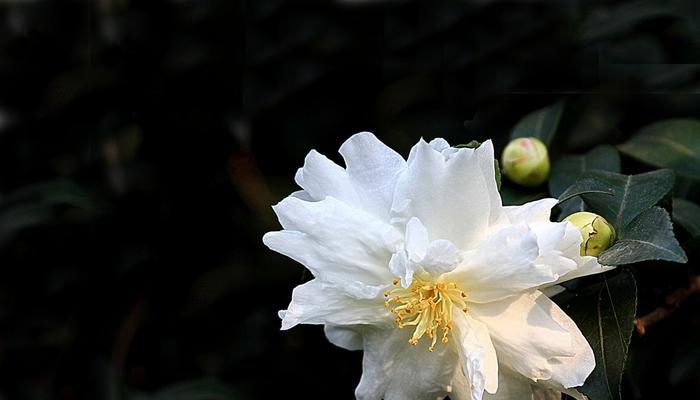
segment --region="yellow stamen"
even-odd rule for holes
[[[454,282],[443,282],[433,283],[420,279],[414,278],[412,284],[408,288],[398,287],[384,294],[387,299],[384,305],[396,315],[395,321],[400,329],[406,326],[415,326],[413,335],[409,341],[410,345],[416,345],[423,336],[427,336],[431,341],[428,351],[434,351],[438,338],[437,330],[442,330],[441,343],[446,344],[450,341],[448,337],[453,327],[453,307],[457,307],[466,313],[468,308],[465,301],[466,295]],[[389,303],[400,303],[398,306],[391,308]],[[399,281],[394,279],[393,284],[398,286]]]

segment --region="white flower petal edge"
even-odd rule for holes
[[[344,169],[314,150],[309,153],[305,160],[304,166],[297,171],[295,180],[314,200],[321,200],[328,196],[334,197],[348,204],[353,205],[382,219],[388,219],[396,178],[405,167],[406,161],[400,155],[380,141],[372,133],[362,132],[352,136],[341,146],[340,151],[348,168]]]
[[[353,326],[340,326],[329,324],[324,325],[324,332],[328,340],[335,345],[344,349],[353,351],[356,350],[363,350],[362,328],[363,329],[361,325]]]
[[[530,292],[517,297],[485,304],[471,305],[472,315],[487,326],[497,352],[499,362],[505,364],[511,369],[534,381],[552,379],[552,366],[550,361],[556,357],[573,357],[575,353],[570,332],[555,321],[552,316],[549,309],[542,308],[536,301],[540,294],[536,292]]]
[[[467,315],[459,315],[455,320],[455,327],[460,343],[458,350],[462,367],[462,371],[468,380],[471,391],[471,397],[476,399],[481,398],[484,390],[490,393],[496,393],[498,386],[498,363],[495,349],[493,344],[487,327],[482,323],[474,319]]]
[[[385,329],[367,328],[363,336],[363,373],[355,394],[358,399],[367,400],[402,400],[406,399],[431,400],[443,397],[448,394],[453,375],[458,363],[458,356],[454,348],[447,346],[441,346],[433,352],[428,351],[428,343],[423,341],[414,346],[407,345],[407,341],[410,336],[410,332],[393,328]]]
[[[414,145],[407,161],[367,131],[350,137],[339,149],[347,167],[339,166],[315,151],[310,152],[295,178],[301,188],[274,207],[284,230],[265,234],[263,241],[268,247],[305,265],[314,274],[314,279],[294,289],[289,307],[280,312],[283,330],[301,323],[322,325],[329,341],[348,350],[364,350],[362,378],[355,392],[359,399],[435,399],[448,395],[453,399],[545,399],[563,392],[581,398],[575,387],[581,385],[595,366],[592,350],[572,320],[539,290],[551,292],[566,280],[611,269],[600,266],[595,258],[579,256],[580,232],[570,224],[549,222],[550,212],[557,199],[543,199],[520,206],[503,208],[494,177],[494,150],[489,140],[476,149],[453,149],[443,138]]]
[[[358,324],[381,325],[390,325],[391,319],[383,305],[382,299],[359,299],[351,297],[335,289],[332,285],[314,279],[298,286],[293,290],[292,301],[287,310],[279,311],[282,319],[282,330],[287,330],[300,323],[311,324],[354,325]]]
[[[418,218],[430,233],[432,240],[445,239],[451,241],[457,248],[464,249],[471,243],[479,241],[488,230],[490,219],[500,214],[500,201],[494,177],[493,148],[490,141],[485,142],[477,149],[460,149],[456,152],[438,151],[421,139],[411,151],[405,170],[397,181],[394,197],[394,210],[401,209],[406,216]]]

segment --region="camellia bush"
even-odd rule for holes
[[[700,174],[700,122],[693,119],[668,119],[648,125],[619,145],[599,144],[583,154],[559,154],[552,151],[568,110],[565,100],[525,116],[513,127],[508,144],[499,150],[490,140],[452,145],[442,138],[421,139],[405,158],[367,131],[352,136],[340,147],[345,169],[312,149],[294,178],[300,188],[273,207],[283,229],[263,236],[266,246],[303,264],[314,277],[293,289],[290,305],[279,313],[283,331],[300,324],[323,324],[327,340],[342,348],[363,351],[362,375],[354,395],[361,399],[556,399],[569,396],[578,399],[620,399],[631,337],[644,335],[655,324],[673,314],[699,288],[695,278],[668,294],[671,300],[642,314],[638,308],[635,274],[688,262],[687,252],[697,247],[700,230],[700,207],[692,201]]]

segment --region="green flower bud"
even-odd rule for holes
[[[545,145],[537,138],[529,137],[531,138],[518,138],[511,141],[504,150],[502,157],[502,163],[503,173],[512,181],[523,186],[533,187],[537,186],[546,181],[549,175],[550,165],[547,149]]]
[[[591,256],[598,257],[602,252],[610,247],[614,242],[616,238],[616,234],[614,228],[602,217],[594,213],[588,212],[578,212],[568,216],[565,220],[570,222],[579,228],[583,238],[580,249],[581,256]]]

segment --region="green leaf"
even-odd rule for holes
[[[465,144],[463,144],[455,145],[454,148],[469,148],[473,149],[478,148],[481,144],[482,143],[476,140],[471,140],[469,143]]]
[[[514,188],[510,186],[503,186],[501,189],[501,196],[503,204],[507,206],[512,205],[521,205],[531,201],[541,199],[546,197],[546,193],[540,192],[534,192],[524,191]]]
[[[619,232],[619,238],[612,247],[602,253],[599,257],[599,262],[604,265],[619,265],[651,260],[662,260],[681,263],[687,262],[687,257],[674,236],[673,229],[670,218],[666,210],[659,207],[654,207],[645,211],[636,218],[626,227]]]
[[[610,196],[614,194],[613,189],[608,185],[596,179],[590,177],[586,177],[581,179],[558,196],[559,204],[563,203],[577,196],[585,194],[600,194]],[[582,211],[582,209],[576,211]]]
[[[495,178],[497,186],[497,188],[499,191],[501,190],[502,176],[500,169],[500,165],[497,159],[494,159]]]
[[[549,188],[551,195],[560,198],[559,206],[560,210],[559,218],[560,220],[571,214],[581,211],[585,211],[585,204],[581,198],[572,199],[568,201],[561,196],[567,188],[575,183],[577,179],[587,172],[596,170],[620,173],[620,159],[619,154],[613,146],[607,145],[600,145],[583,155],[573,155],[565,156],[558,160],[553,166],[549,181]]]
[[[552,196],[558,197],[582,175],[587,172],[596,170],[620,173],[620,159],[619,154],[613,146],[607,145],[600,145],[583,155],[573,155],[565,156],[558,160],[553,166],[549,181],[549,188]]]
[[[227,386],[215,380],[204,379],[174,384],[159,391],[153,395],[152,400],[231,400],[236,398],[234,392]]]
[[[511,139],[522,137],[534,137],[540,139],[546,146],[550,145],[557,131],[564,108],[564,103],[560,101],[552,105],[533,112],[527,115],[516,124],[511,133]]]
[[[612,192],[612,195],[597,193],[582,194],[583,199],[592,211],[602,216],[618,230],[628,224],[641,213],[653,206],[667,194],[673,188],[674,176],[672,171],[663,169],[636,175],[625,175],[601,171],[588,172],[564,193],[571,192],[599,191]]]
[[[660,167],[670,168],[680,175],[700,180],[700,121],[693,119],[670,119],[657,122],[643,128],[627,142],[618,146],[623,153],[649,164]]]
[[[620,391],[620,384],[633,328],[636,309],[636,287],[634,279],[631,273],[624,271],[610,279],[603,276],[603,282],[586,289],[561,308],[573,319],[593,349],[596,361],[596,367],[579,390],[592,400],[619,400],[621,396]]]
[[[686,229],[693,237],[700,236],[700,206],[692,202],[679,198],[673,198],[673,219]]]

